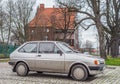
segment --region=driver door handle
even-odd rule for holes
[[[37,57],[41,57],[41,55],[37,55]]]

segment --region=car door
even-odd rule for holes
[[[58,72],[63,72],[64,70],[64,54],[61,55],[57,52],[61,50],[53,43],[51,42],[40,42],[38,52],[39,50],[38,55],[36,58],[36,69],[39,71],[43,71]]]
[[[38,44],[39,46],[38,42],[31,42],[27,43],[24,45],[18,50],[17,57],[18,59],[19,57],[20,61],[22,61],[26,62],[30,70],[34,70],[35,68],[35,59],[37,55],[38,46],[37,48]]]

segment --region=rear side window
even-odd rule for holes
[[[37,53],[37,43],[28,43],[20,49],[19,48],[19,52],[30,53]]]
[[[54,44],[52,43],[40,43],[39,48],[39,53],[53,53],[54,49]]]
[[[55,44],[54,43],[46,42],[41,42],[39,46],[39,53],[57,53],[58,49],[59,50]]]

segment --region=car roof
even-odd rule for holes
[[[25,43],[27,43],[38,42],[53,42],[51,43],[62,42],[60,41],[29,41]]]

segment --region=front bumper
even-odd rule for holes
[[[94,75],[102,73],[104,73],[105,68],[106,68],[105,64],[101,64],[98,66],[89,66],[89,71],[90,69],[89,73],[90,75]]]

